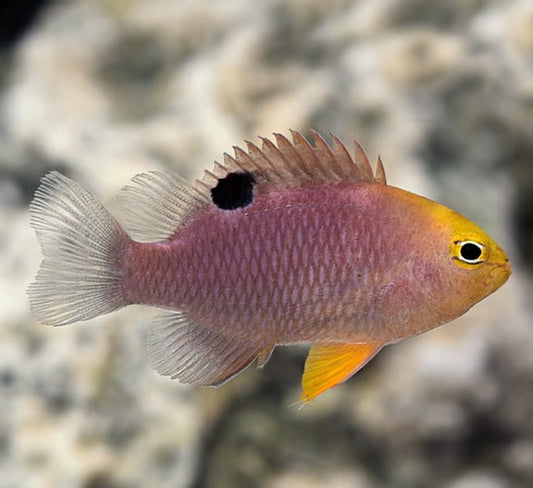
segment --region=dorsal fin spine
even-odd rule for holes
[[[246,171],[250,171],[252,172],[256,171],[260,169],[253,159],[250,154],[245,151],[241,148],[237,146],[233,146],[234,154],[235,155],[233,159],[238,163],[239,167]]]
[[[205,170],[205,175],[212,179],[214,182],[218,181],[219,177],[213,172],[210,170]]]
[[[336,180],[337,178],[332,168],[328,165],[327,165],[325,161],[321,161],[316,153],[314,148],[308,140],[301,135],[302,134],[297,133],[300,139],[304,145],[309,151],[315,161],[317,161],[316,166],[320,169],[326,180]]]
[[[361,171],[364,178],[361,180],[368,182],[374,182],[374,177],[370,163],[368,158],[364,150],[357,140],[353,139],[354,147],[354,162],[358,167]]]
[[[309,179],[313,179],[314,176],[312,171],[311,171],[306,163],[298,152],[295,148],[286,137],[279,133],[274,133],[276,140],[278,146],[282,152],[287,153],[289,158],[293,161],[297,168],[300,173],[304,176]]]
[[[203,188],[198,188],[198,192],[203,194],[204,191],[209,193],[215,183],[211,184],[210,185],[208,181],[206,181],[208,174],[207,176],[207,171],[204,171],[204,175],[202,179],[199,179],[195,180],[196,185],[199,185]]]
[[[272,141],[264,137],[260,137],[263,144],[262,150],[266,155],[270,155],[274,160],[280,160],[284,163],[282,167],[285,171],[284,177],[289,177],[296,174],[300,174],[302,176],[299,168],[292,163],[291,158],[287,158],[285,154],[281,151],[280,147],[275,145]]]
[[[224,153],[224,164],[231,168],[233,166],[236,170],[246,171],[246,168],[242,165],[240,161],[229,154],[228,153]]]
[[[329,169],[334,176],[334,179],[338,180],[342,180],[342,170],[339,165],[332,152],[331,149],[327,143],[319,133],[311,129],[311,133],[314,139],[315,144],[314,149],[319,155],[318,159],[322,158],[323,160],[322,164]]]
[[[336,160],[340,163],[339,165],[341,168],[342,174],[344,178],[349,178],[349,170],[351,165],[353,165],[353,159],[349,153],[346,147],[338,137],[334,134],[330,132],[330,136],[332,140],[333,148],[333,154]]]
[[[381,156],[378,156],[374,178],[376,182],[381,184],[385,184],[387,183],[386,178],[386,176]]]
[[[214,162],[214,166],[212,171],[217,177],[218,178],[223,177],[227,172],[227,168],[231,168],[232,162],[233,161],[228,160],[228,156],[226,152],[223,155],[224,160],[223,164],[217,161]]]
[[[269,165],[270,169],[278,178],[283,179],[284,175],[273,163],[270,159],[258,146],[253,143],[249,141],[245,141],[249,153],[253,160],[255,167],[258,167],[257,161],[262,159]]]
[[[301,158],[308,160],[307,164],[315,168],[320,171],[325,178],[330,178],[331,176],[330,171],[327,170],[317,156],[313,148],[307,140],[298,131],[290,130],[293,140],[293,144],[296,150],[305,154]]]
[[[234,153],[235,155],[235,159],[246,165],[252,165],[253,161],[249,154],[240,147],[238,146],[233,146]]]

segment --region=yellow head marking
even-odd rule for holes
[[[493,269],[496,267],[500,269],[500,275],[502,280],[500,284],[506,280],[510,272],[510,267],[507,257],[499,245],[480,228],[476,225],[459,215],[454,213],[455,218],[453,227],[454,231],[449,246],[449,254],[454,264],[459,267],[466,270],[476,270],[486,267],[486,273],[493,275],[491,279],[497,281]]]
[[[457,267],[467,270],[476,270],[487,266],[487,274],[495,266],[505,269],[502,273],[503,281],[508,277],[510,267],[506,255],[494,240],[490,237],[480,227],[454,211],[439,204],[425,200],[425,204],[432,214],[437,225],[445,227],[449,232],[448,249],[449,257]]]

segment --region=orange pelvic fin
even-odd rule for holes
[[[302,382],[302,391],[299,402],[305,403],[312,400],[325,391],[347,380],[367,363],[381,348],[382,344],[369,343],[347,344],[326,344],[316,343],[311,348],[306,360]]]

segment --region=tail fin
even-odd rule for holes
[[[44,257],[34,282],[30,284],[27,292],[33,313],[37,320],[46,325],[63,325],[92,318],[112,311],[126,304],[121,288],[120,252],[130,239],[118,223],[92,194],[80,185],[57,172],[51,172],[43,178],[30,206],[30,222],[39,240]]]

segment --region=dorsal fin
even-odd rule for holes
[[[209,197],[205,190],[193,185],[177,174],[165,171],[152,171],[136,175],[129,184],[122,189],[118,197],[122,205],[123,220],[129,233],[137,240],[144,242],[152,242],[166,239],[171,236],[187,217],[200,207],[209,203]]]
[[[134,238],[146,242],[168,239],[186,219],[198,209],[213,202],[212,190],[216,187],[220,180],[235,172],[252,172],[254,185],[279,185],[285,187],[298,187],[312,182],[345,181],[385,184],[386,180],[382,162],[378,159],[375,175],[362,147],[354,140],[355,152],[353,157],[338,137],[331,133],[332,145],[328,145],[324,139],[315,131],[310,132],[314,139],[314,146],[299,133],[291,130],[292,142],[278,132],[274,134],[275,141],[261,137],[262,147],[246,140],[246,150],[234,146],[234,156],[225,153],[223,163],[215,162],[212,168],[204,172],[203,178],[194,184],[190,184],[177,174],[161,171],[154,171],[135,176],[130,184],[123,188],[119,197],[123,204],[125,223]]]
[[[234,156],[224,153],[224,164],[216,162],[210,171],[206,171],[200,183],[202,187],[211,188],[216,185],[218,180],[233,172],[246,171],[253,173],[259,183],[282,184],[286,186],[299,186],[308,182],[345,181],[386,184],[385,172],[380,158],[374,174],[367,156],[360,144],[354,140],[354,156],[351,155],[346,147],[336,135],[329,133],[333,144],[329,145],[316,131],[311,131],[314,145],[307,141],[299,132],[291,130],[292,143],[282,134],[274,133],[275,142],[268,138],[260,137],[261,147],[246,140],[247,151],[234,146]]]

